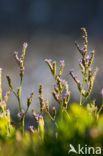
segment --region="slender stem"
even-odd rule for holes
[[[103,107],[103,96],[102,99],[102,104],[98,112],[98,114],[102,111]]]
[[[83,105],[89,96],[90,94],[87,96],[86,96],[82,103],[82,105]],[[91,92],[90,91],[90,93],[91,93]]]
[[[22,132],[24,136],[25,123],[24,120],[25,122],[25,117],[27,113],[28,109],[28,106],[24,114],[22,121]]]
[[[20,112],[21,110],[21,104],[20,99],[17,95],[13,89],[12,91],[13,93],[16,97],[18,101],[19,107]]]
[[[55,123],[55,118],[52,117],[49,112],[46,112],[52,121],[53,121],[57,128],[58,128],[58,126],[56,122]]]
[[[84,104],[88,97],[88,96],[83,100],[82,105]]]
[[[57,129],[58,127],[58,126],[56,122],[54,122],[56,127]]]
[[[102,104],[98,112],[98,115],[100,113],[103,107],[103,104]]]
[[[20,98],[18,97],[19,109],[21,112],[21,105]]]
[[[51,116],[49,112],[47,112],[47,113],[53,122],[54,121],[56,120]]]
[[[22,87],[22,82],[23,78],[21,76],[20,83],[20,87]]]
[[[85,82],[86,77],[86,73],[85,73],[83,81],[81,90],[80,95],[80,105],[82,105],[82,92]]]
[[[24,135],[25,123],[25,117],[27,113],[28,109],[28,106],[23,116],[22,123],[21,122],[22,126],[22,134]]]
[[[20,95],[18,96],[19,108],[21,112],[21,100],[20,102],[21,95],[21,91],[20,91]],[[21,76],[20,83],[20,90],[23,90],[22,89],[22,78]]]
[[[25,123],[24,120],[25,122],[25,117],[28,110],[28,106],[23,116],[22,123],[22,132],[24,136],[24,127],[25,129],[24,125],[25,127]],[[20,102],[21,95],[21,90],[20,92],[20,95],[16,97],[18,97],[19,108],[21,112],[21,100]],[[22,82],[23,78],[24,77],[20,76],[20,91],[21,89],[22,91]]]
[[[25,117],[28,111],[29,107],[28,106],[25,112]]]
[[[12,90],[13,93],[16,97],[18,101],[19,107],[19,111],[21,111],[21,101],[20,100],[21,94],[18,96],[14,90]],[[22,77],[20,80],[20,90],[22,87]]]
[[[82,91],[81,89],[80,96],[80,104],[81,106],[82,98]]]
[[[70,119],[70,117],[67,111],[66,110],[62,110],[65,112],[69,119]]]
[[[24,125],[25,115],[22,120],[22,132],[24,136]]]

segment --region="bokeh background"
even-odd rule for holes
[[[103,85],[103,22],[103,0],[92,0],[94,1],[86,0],[29,0],[0,0],[0,65],[3,69],[3,90],[4,92],[9,89],[7,84],[6,77],[7,74],[11,76],[12,82],[17,90],[19,83],[19,71],[17,65],[13,56],[14,51],[21,53],[22,49],[22,43],[27,42],[29,46],[28,47],[26,56],[25,61],[25,74],[23,83],[22,102],[24,109],[26,106],[26,99],[29,95],[32,90],[34,91],[34,99],[29,112],[30,114],[33,107],[39,113],[39,105],[38,94],[39,84],[43,83],[43,91],[44,99],[49,98],[50,104],[54,104],[54,102],[51,94],[53,87],[54,81],[48,67],[44,61],[47,58],[58,61],[56,62],[59,67],[59,60],[64,59],[65,61],[65,68],[63,77],[68,81],[70,87],[71,93],[71,102],[74,101],[78,102],[79,93],[74,82],[69,75],[70,68],[74,68],[76,73],[81,77],[81,71],[80,73],[78,62],[80,55],[74,44],[75,39],[81,46],[82,40],[82,34],[80,28],[85,26],[88,32],[88,37],[89,42],[88,49],[90,50],[95,49],[96,53],[95,60],[93,65],[99,67],[99,70],[93,90],[92,94],[97,100],[99,105],[101,102],[100,90],[102,89]],[[17,111],[18,110],[16,98],[11,94],[8,105],[9,109]]]

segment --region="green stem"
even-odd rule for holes
[[[20,88],[22,88],[22,83],[23,77],[21,77],[20,80]]]
[[[103,96],[102,99],[102,104],[98,112],[98,114],[102,111],[103,107]]]
[[[82,105],[82,91],[84,87],[86,77],[86,73],[85,73],[83,81],[81,90],[80,95],[80,105]]]
[[[82,105],[84,104],[88,97],[88,96],[83,100]]]
[[[25,122],[24,124],[25,117],[25,115],[22,120],[22,133],[24,136],[24,126]]]
[[[57,128],[58,128],[58,126],[56,122],[55,123],[55,118],[52,117],[49,112],[46,112],[52,121],[53,121]]]
[[[82,98],[82,91],[81,89],[80,96],[80,104],[81,106]]]
[[[69,119],[70,119],[70,117],[67,111],[66,110],[62,110],[65,112]]]
[[[54,122],[56,127],[57,129],[58,127],[58,126],[56,122]]]
[[[102,111],[103,105],[103,104],[102,104],[98,112],[98,114]]]
[[[19,106],[19,110],[21,113],[21,107],[20,96],[19,98],[13,89],[12,91],[13,93],[16,97],[18,101]]]
[[[21,108],[21,101],[20,100],[21,94],[18,96],[14,90],[12,90],[13,93],[16,97],[18,101],[19,107],[19,109],[20,113],[22,109]],[[20,88],[22,88],[22,77],[20,80]]]
[[[25,117],[27,113],[29,108],[27,106],[27,108],[25,112]]]
[[[19,109],[21,112],[21,104],[19,96],[18,98],[17,96],[19,105]]]
[[[83,101],[82,104],[83,105],[88,98],[88,96],[89,98],[92,90],[92,88],[89,93],[88,95],[87,93],[87,95]]]
[[[25,122],[25,117],[27,113],[28,109],[28,106],[24,114],[22,121],[22,132],[24,136],[25,123],[24,120]]]

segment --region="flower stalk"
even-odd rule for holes
[[[83,81],[81,83],[80,80],[78,80],[77,76],[74,75],[74,70],[70,70],[70,74],[76,83],[78,88],[80,92],[80,105],[83,105],[87,99],[90,95],[92,90],[95,78],[98,71],[98,70],[97,66],[94,71],[94,73],[91,67],[92,64],[94,59],[95,52],[94,50],[90,51],[89,55],[88,52],[88,45],[87,32],[85,28],[81,28],[81,29],[83,33],[83,37],[84,43],[82,48],[81,49],[76,41],[75,44],[82,57],[80,61],[79,62],[79,66],[80,66],[83,77]],[[87,87],[87,89],[85,89],[85,84]],[[82,98],[82,97],[84,97],[83,101]]]
[[[24,133],[25,122],[25,117],[27,113],[33,99],[34,93],[32,92],[30,96],[27,100],[27,109],[25,111],[22,109],[21,98],[22,84],[24,73],[24,68],[25,70],[24,65],[24,61],[26,52],[28,45],[29,44],[25,43],[23,45],[22,54],[20,58],[19,59],[18,52],[14,52],[14,55],[16,60],[19,67],[20,73],[19,71],[20,81],[20,85],[16,93],[16,91],[15,91],[13,86],[12,83],[11,79],[8,75],[6,76],[8,83],[9,87],[11,91],[15,96],[17,99],[19,108],[19,112],[17,116],[18,116],[18,119],[22,128],[21,127],[23,135]]]

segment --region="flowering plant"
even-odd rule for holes
[[[84,44],[83,42],[83,48],[80,48],[76,41],[75,44],[77,48],[81,55],[81,58],[79,62],[83,78],[82,83],[78,78],[78,76],[74,74],[74,69],[70,69],[69,73],[77,85],[78,89],[80,93],[80,103],[78,104],[74,103],[70,105],[70,95],[71,97],[70,87],[67,81],[62,79],[63,72],[65,65],[64,60],[60,60],[60,68],[57,72],[57,66],[56,61],[52,61],[51,59],[45,59],[45,63],[46,62],[50,70],[55,81],[54,88],[52,92],[52,95],[59,106],[57,110],[55,104],[51,110],[48,98],[44,101],[43,92],[43,86],[41,83],[40,85],[38,93],[39,94],[40,112],[36,113],[32,108],[32,115],[37,123],[37,129],[35,125],[29,125],[29,132],[25,128],[25,118],[27,114],[29,108],[32,102],[34,95],[33,90],[27,100],[26,106],[26,110],[22,109],[21,95],[22,87],[22,83],[24,75],[24,61],[27,48],[28,44],[24,42],[22,53],[20,57],[18,52],[14,53],[15,58],[19,67],[20,85],[17,92],[12,84],[11,78],[8,75],[6,76],[8,83],[10,91],[5,94],[3,99],[2,92],[2,84],[1,80],[2,74],[2,70],[0,67],[0,140],[0,155],[4,156],[9,154],[10,156],[19,155],[50,155],[50,156],[55,155],[68,155],[69,143],[71,148],[75,145],[75,146],[86,143],[85,149],[87,153],[87,145],[94,147],[99,144],[100,147],[103,146],[103,117],[102,113],[103,105],[103,90],[101,91],[102,99],[102,103],[99,109],[97,106],[95,100],[90,100],[92,101],[86,103],[87,97],[89,97],[93,89],[94,81],[98,70],[97,66],[93,72],[92,65],[94,59],[95,51],[93,50],[88,53],[87,45],[88,45],[86,28],[82,28]],[[17,115],[19,124],[19,130],[12,124],[11,120],[10,112],[7,108],[7,102],[11,92],[13,93],[17,99],[18,103],[18,111]],[[101,154],[101,147],[96,153],[93,149],[91,156],[94,154]],[[85,107],[83,105],[85,102],[86,104]],[[82,153],[83,155],[83,151],[81,149]]]

